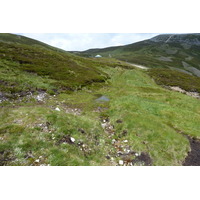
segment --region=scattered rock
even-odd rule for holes
[[[81,115],[81,109],[75,108],[66,107],[65,110],[66,113],[68,113],[76,115]]]
[[[114,147],[116,148],[120,148],[121,146],[121,142],[119,140],[114,142]]]
[[[85,152],[84,153],[85,158],[86,157],[90,154],[91,150],[91,148],[89,148],[89,146],[85,144],[83,144],[79,146],[81,151]]]
[[[82,141],[78,141],[77,144],[78,146],[82,146],[83,144],[83,142]]]
[[[21,119],[16,119],[12,122],[18,124],[22,124],[23,122],[23,120]]]
[[[112,141],[112,144],[115,144],[116,140],[114,138]]]
[[[100,118],[101,122],[105,123],[110,121],[108,117],[102,116]]]
[[[149,155],[148,154],[148,153],[143,152],[139,155],[138,153],[138,156],[133,160],[132,161],[133,166],[135,164],[137,164],[138,166],[138,164],[146,166],[150,166],[152,163],[152,161]]]
[[[200,94],[197,92],[188,92],[184,90],[179,87],[175,86],[169,86],[169,87],[171,90],[179,92],[185,94],[189,96],[191,96],[195,98],[200,98]]]
[[[70,139],[73,144],[75,142],[75,138],[71,137]]]
[[[109,121],[104,122],[106,121],[104,120],[102,124],[101,122],[101,125],[105,132],[110,135],[114,135],[115,134],[114,127],[115,126],[111,125]]]
[[[150,156],[146,153],[142,153],[140,154],[130,149],[132,148],[128,145],[128,143],[129,141],[127,139],[123,140],[120,140],[121,137],[125,137],[128,133],[128,131],[127,130],[123,130],[121,134],[119,134],[118,139],[112,139],[111,142],[114,148],[114,150],[108,152],[109,154],[105,156],[112,164],[113,165],[133,166],[134,165],[147,165],[147,166],[151,165],[151,160]],[[109,134],[108,137],[108,138],[112,138],[115,133],[114,126],[112,125],[111,124],[108,118],[106,118],[101,119],[101,125],[105,132],[105,133]],[[115,122],[117,123],[122,123],[122,119],[121,121],[120,119]],[[121,160],[117,161],[119,159],[117,159],[119,156]],[[147,144],[145,141],[143,142],[146,144]]]
[[[108,108],[102,107],[96,107],[98,108],[94,109],[94,112],[102,112],[106,110],[108,110]]]
[[[34,127],[40,128],[42,132],[49,132],[50,130],[50,123],[48,122],[43,123],[35,124]]]
[[[119,151],[117,152],[118,156],[124,155],[123,154],[123,152],[121,151]]]
[[[68,135],[66,135],[60,139],[57,144],[64,144],[62,143],[74,144],[75,140],[74,138]]]
[[[25,159],[34,158],[34,157],[31,151],[27,152],[27,153],[24,157]]]
[[[107,124],[106,123],[102,123],[101,125],[104,130]]]
[[[34,98],[39,102],[44,102],[45,100],[46,95],[47,97],[47,93],[43,92],[41,93],[40,93],[37,95],[32,97]]]
[[[123,165],[124,163],[124,161],[123,160],[119,160],[119,165]]]

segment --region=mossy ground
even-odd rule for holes
[[[111,137],[110,139],[101,126],[101,117],[105,118],[109,117],[111,124],[114,125],[115,132],[114,139],[120,138],[128,140],[133,150],[139,152],[145,152],[149,154],[152,160],[152,165],[181,165],[187,155],[190,148],[189,141],[182,133],[198,138],[200,137],[199,129],[200,111],[199,100],[193,98],[176,92],[166,90],[157,85],[146,73],[136,69],[128,70],[130,69],[104,67],[103,70],[112,78],[103,83],[94,83],[84,89],[75,91],[71,93],[61,93],[55,96],[52,96],[43,103],[34,102],[22,103],[18,106],[9,103],[3,106],[0,111],[1,113],[0,131],[1,143],[0,148],[2,165],[99,165],[113,165],[105,156],[111,151],[114,151]],[[110,98],[109,102],[100,103],[94,100],[100,95],[105,95]],[[70,136],[76,139],[75,144],[61,143],[66,136]],[[82,110],[80,115],[75,115],[67,111],[69,108]],[[78,146],[78,142],[81,142],[87,146],[84,151]],[[125,129],[129,133],[125,136],[120,135]],[[60,112],[54,109],[59,106]],[[97,112],[97,108],[101,108],[101,112]],[[123,123],[116,123],[120,119]],[[39,159],[39,163],[35,161]]]

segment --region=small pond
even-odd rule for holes
[[[107,102],[111,100],[106,96],[103,95],[98,98],[94,100],[96,101],[99,102]]]

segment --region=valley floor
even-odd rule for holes
[[[25,98],[20,101],[9,102],[5,101],[1,102],[0,114],[3,118],[0,122],[0,165],[26,165],[37,166],[41,165],[45,166],[50,165],[63,166],[88,165],[104,166],[113,165],[141,165],[178,166],[183,165],[190,149],[190,143],[185,134],[193,138],[200,138],[200,107],[199,100],[180,93],[168,90],[156,85],[154,81],[144,72],[138,69],[104,68],[104,71],[110,75],[111,79],[108,79],[106,83],[96,83],[92,85],[68,94],[64,93],[50,96],[45,94],[39,98],[33,97],[26,100]],[[107,97],[100,100],[96,100],[102,96]]]

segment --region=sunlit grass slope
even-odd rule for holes
[[[181,165],[187,155],[190,148],[188,139],[184,135],[184,134],[199,138],[200,136],[199,130],[200,110],[199,100],[176,92],[166,90],[155,84],[153,80],[144,72],[137,69],[133,70],[105,67],[104,72],[110,76],[110,80],[98,87],[94,84],[69,94],[60,94],[47,100],[45,104],[39,104],[35,102],[22,104],[14,107],[10,104],[6,105],[1,110],[0,134],[3,139],[0,146],[1,156],[8,159],[3,163],[6,165],[75,165],[113,165],[105,157],[110,151],[114,151],[112,143],[112,138],[128,141],[134,151],[139,152],[145,152],[149,154],[152,160],[152,165]],[[114,125],[115,135],[110,139],[101,126],[101,118],[109,118],[112,125]],[[105,95],[110,98],[110,102],[100,103],[94,100],[100,95]],[[62,143],[63,139],[68,136],[75,138],[77,144],[66,144]],[[74,115],[65,111],[68,107],[82,110],[80,115]],[[83,152],[78,145],[80,141],[86,146]],[[128,131],[126,136],[121,135],[124,130]],[[95,112],[100,106],[103,112]],[[60,112],[55,110],[56,106],[60,108]],[[123,123],[116,123],[120,119]],[[39,159],[39,163],[35,162]]]

